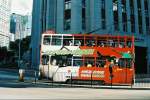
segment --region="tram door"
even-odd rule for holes
[[[132,78],[133,72],[134,71],[130,69],[132,69],[132,59],[123,58],[119,59],[119,60],[118,64],[120,68],[119,73],[119,81],[120,79],[119,83],[121,83],[126,84],[131,82],[133,77]]]
[[[43,73],[41,74],[45,74],[42,76],[47,77],[48,77],[49,73],[49,56],[47,55],[42,55],[42,60],[41,58],[42,64],[42,68],[41,69]]]

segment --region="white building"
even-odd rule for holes
[[[1,47],[6,46],[8,47],[9,45],[9,36],[10,22],[10,14],[11,4],[11,0],[0,0],[0,45]]]
[[[31,36],[32,23],[32,15],[26,15],[27,19],[27,22],[25,26],[25,32],[24,37],[29,36]]]
[[[22,39],[26,37],[27,36],[31,35],[31,31],[32,19],[31,15],[22,15],[13,13],[11,14],[10,29],[10,33],[13,33],[15,37],[15,41],[16,40],[21,38]]]

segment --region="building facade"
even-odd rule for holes
[[[136,50],[135,64],[137,73],[150,73],[150,44],[149,46],[150,40],[150,0],[34,0],[33,5],[33,19],[32,24],[33,22],[32,31],[32,65],[34,66],[38,66],[39,62],[40,42],[41,35],[44,31],[52,29],[57,33],[68,33],[72,34],[81,33],[94,33],[98,34],[129,35],[134,35],[136,39],[135,45],[136,47],[135,52]],[[141,52],[143,52],[142,54],[141,56]]]
[[[29,36],[31,36],[32,24],[32,15],[30,14],[25,16],[27,17],[27,22],[25,26],[25,32],[24,37]]]
[[[12,13],[10,19],[10,33],[14,34],[14,39],[17,40],[18,39],[22,39],[26,37],[27,36],[31,35],[31,26],[32,18],[31,20],[32,17],[28,15],[23,15]]]
[[[11,2],[11,0],[0,0],[0,45],[1,47],[5,46],[8,47],[9,45],[9,30],[10,16]]]

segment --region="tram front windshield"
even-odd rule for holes
[[[132,66],[132,59],[122,58],[120,60],[119,58],[118,65],[120,68],[131,68]]]

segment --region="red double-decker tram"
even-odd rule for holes
[[[127,84],[129,85],[133,83],[134,77],[134,37],[132,36],[117,36],[109,35],[87,34],[50,34],[47,32],[42,34],[41,49],[41,59],[40,70],[42,75],[47,76],[53,79],[53,81],[59,82],[63,82],[67,81],[71,79],[75,81],[77,80],[84,81],[89,81],[91,80],[101,82],[105,84]]]

